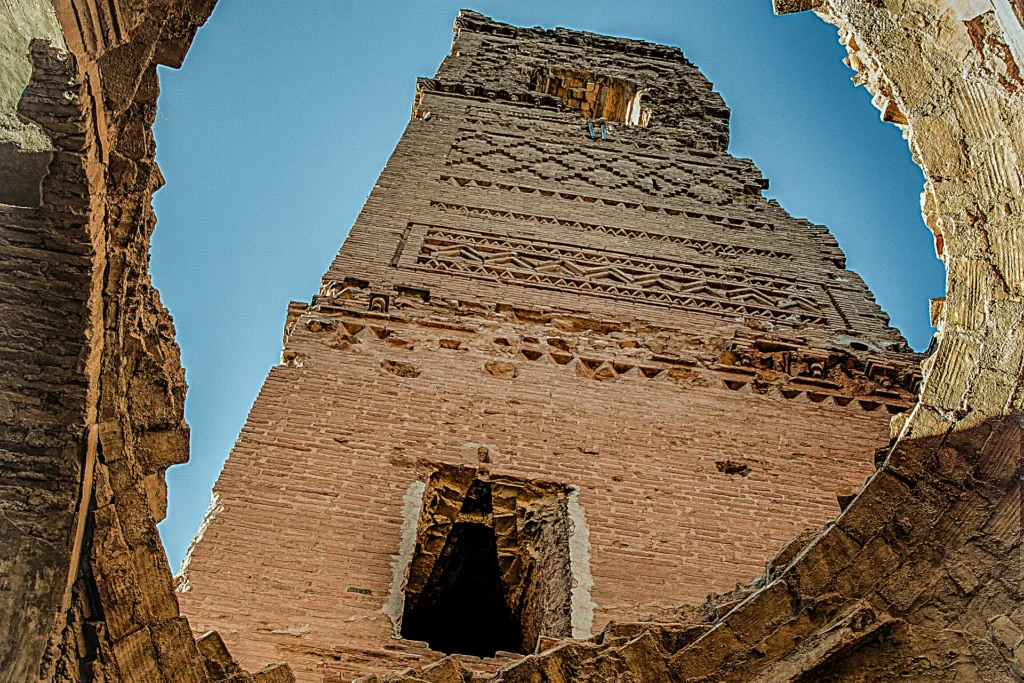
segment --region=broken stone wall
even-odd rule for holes
[[[97,373],[97,360],[90,349],[93,262],[84,147],[89,113],[74,83],[74,61],[38,41],[31,46],[33,78],[21,99],[20,112],[53,151],[50,174],[43,192],[46,202],[40,210],[0,205],[0,251],[6,267],[0,281],[2,326],[0,404],[2,423],[2,476],[0,480],[0,612],[6,616],[0,623],[0,670],[12,673],[12,680],[30,680],[36,676],[41,656],[68,595],[70,557],[77,540],[80,492],[85,472],[85,455],[89,445],[90,383]],[[66,187],[83,189],[78,195],[64,191]]]
[[[0,335],[0,469],[0,678],[13,681],[216,681],[179,612],[156,524],[165,511],[164,470],[188,458],[188,430],[182,416],[185,385],[170,318],[148,280],[148,245],[155,222],[150,197],[163,181],[155,164],[151,128],[156,112],[158,63],[178,67],[196,30],[212,10],[212,2],[165,3],[119,0],[95,3],[63,0],[52,5],[27,0],[3,4],[0,39],[0,145],[13,142],[15,155],[45,151],[47,156],[38,175],[0,165],[0,174],[12,172],[35,182],[36,201],[0,196]],[[259,680],[237,669],[239,680]]]

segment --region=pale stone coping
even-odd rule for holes
[[[989,11],[994,11],[1007,43],[1018,63],[1024,65],[1024,28],[1020,24],[1016,16],[1010,0],[947,0],[956,13],[957,18],[961,21],[968,21]]]
[[[1009,46],[1018,65],[1024,65],[1024,29],[1021,25],[1011,4],[1010,0],[992,0],[997,19]]]

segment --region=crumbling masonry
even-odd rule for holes
[[[220,628],[235,658],[258,675],[245,674],[215,632],[196,643],[179,611],[154,524],[164,514],[163,469],[185,459],[184,387],[170,323],[145,275],[152,191],[162,181],[152,162],[157,63],[177,65],[212,3],[25,1],[11,11],[31,60],[15,118],[0,119],[0,172],[19,179],[0,200],[2,315],[0,569],[0,670],[12,680],[291,681],[287,660],[301,681],[339,681],[363,674],[403,681],[848,681],[1023,680],[1019,479],[1024,275],[1020,257],[1021,9],[1015,2],[916,0],[776,0],[778,12],[813,10],[839,27],[859,83],[871,89],[884,119],[902,127],[927,180],[922,206],[949,274],[947,298],[932,304],[940,335],[921,372],[823,228],[793,219],[759,195],[765,182],[751,164],[726,155],[728,110],[676,49],[573,32],[516,29],[464,11],[452,51],[434,79],[421,81],[408,129],[312,304],[291,307],[281,367],[274,368],[227,465],[177,595],[196,632]],[[26,59],[5,37],[3,60]]]
[[[197,644],[178,607],[156,524],[165,514],[164,470],[187,459],[188,429],[182,417],[185,383],[170,319],[148,279],[148,243],[155,221],[150,201],[163,179],[153,161],[152,123],[156,114],[157,64],[179,66],[197,27],[212,10],[212,2],[163,3],[24,0],[0,6],[2,74],[23,78],[10,110],[3,112],[0,152],[0,415],[0,681],[224,681],[292,681],[285,667],[273,667],[253,678],[230,660],[215,634]]]

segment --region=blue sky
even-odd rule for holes
[[[185,415],[192,429],[191,463],[169,470],[169,512],[160,530],[173,569],[177,568],[209,502],[211,488],[270,367],[278,362],[287,302],[311,299],[408,120],[417,76],[431,76],[449,49],[453,19],[469,0],[293,0],[221,0],[209,23],[200,31],[182,70],[161,69],[162,90],[156,127],[157,157],[167,184],[153,199],[159,221],[152,242],[152,278],[174,318],[189,386]],[[923,180],[897,128],[881,122],[866,90],[854,88],[834,29],[810,14],[774,17],[770,0],[478,1],[468,6],[496,19],[524,26],[567,27],[676,45],[711,79],[732,110],[732,154],[753,159],[771,181],[770,195],[794,215],[828,225],[881,304],[916,349],[924,350],[932,333],[927,317],[927,299],[944,294],[944,274],[920,215],[919,198]]]

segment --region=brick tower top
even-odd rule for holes
[[[472,301],[485,307],[525,307],[620,319],[624,317],[688,331],[713,346],[725,338],[770,336],[788,344],[892,356],[884,364],[917,362],[857,274],[845,269],[845,256],[826,227],[793,217],[762,193],[769,183],[751,161],[727,154],[729,110],[708,79],[676,48],[564,29],[519,28],[493,21],[476,12],[462,11],[456,20],[453,46],[433,79],[419,79],[411,124],[377,185],[362,214],[325,277],[315,306],[347,298],[385,302]],[[387,221],[368,220],[375,202],[388,196]]]
[[[635,139],[666,137],[689,149],[724,153],[729,143],[729,110],[708,79],[675,47],[558,28],[553,30],[520,28],[500,23],[473,11],[463,10],[456,20],[452,50],[437,72],[435,84],[456,84],[490,98],[516,100],[557,107],[563,105],[578,108],[589,118],[625,122],[628,113],[635,117],[633,123],[644,123]],[[635,101],[641,108],[629,107]]]

